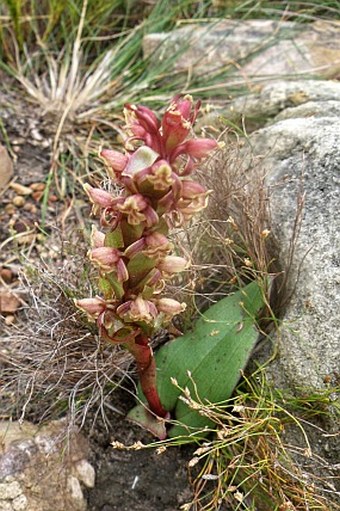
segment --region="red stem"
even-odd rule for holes
[[[160,417],[166,417],[167,412],[162,405],[157,391],[156,382],[156,365],[152,349],[149,344],[149,338],[142,334],[136,337],[136,338],[134,343],[128,346],[129,350],[133,355],[135,357],[141,385],[143,393],[148,402],[151,411]]]

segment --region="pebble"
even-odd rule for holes
[[[9,215],[13,215],[16,211],[16,209],[13,204],[7,204],[4,209],[5,209],[5,212]]]
[[[32,183],[28,186],[34,191],[42,191],[44,190],[46,186],[45,183],[39,182],[35,182],[37,183]]]
[[[72,498],[80,503],[84,502],[84,498],[82,490],[79,481],[76,477],[72,476],[70,476],[67,481],[67,485],[70,492]]]
[[[19,207],[19,208],[24,206],[25,202],[24,196],[18,195],[13,198],[12,203],[14,206]]]
[[[43,195],[43,191],[37,190],[32,193],[32,196],[36,202],[40,201]]]
[[[14,324],[15,320],[15,316],[11,315],[7,315],[9,316],[6,316],[4,321],[6,326],[10,326]]]
[[[39,129],[33,128],[31,131],[31,135],[33,139],[37,141],[41,141],[43,140],[43,136],[42,135],[38,130]]]
[[[86,460],[84,459],[78,462],[76,466],[76,473],[78,478],[85,486],[89,488],[93,488],[95,484],[95,471],[91,464]]]
[[[15,482],[7,483],[0,483],[0,499],[6,500],[9,499],[14,499],[23,493],[20,486],[18,482],[14,481]]]
[[[28,504],[26,496],[22,494],[13,500],[12,505],[14,511],[23,511],[27,508],[27,504]]]
[[[13,277],[13,275],[12,271],[8,268],[1,268],[0,271],[0,276],[4,281],[4,282],[8,284],[12,281]]]
[[[32,194],[32,190],[31,188],[20,184],[16,182],[13,183],[12,182],[10,186],[18,195],[25,196]]]
[[[27,202],[23,207],[24,210],[29,212],[33,214],[35,214],[37,213],[37,209],[36,205],[32,204],[31,202]]]

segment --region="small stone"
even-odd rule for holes
[[[0,500],[3,499],[3,500],[14,499],[23,493],[20,486],[18,482],[16,481],[15,481],[11,483],[0,483]]]
[[[15,316],[11,315],[7,315],[9,316],[6,316],[4,321],[6,326],[12,326],[10,325],[14,324],[15,320]]]
[[[43,136],[41,134],[38,130],[39,129],[33,128],[31,131],[31,135],[33,139],[37,141],[41,141],[43,140]]]
[[[84,496],[81,487],[79,480],[75,477],[74,476],[70,476],[67,481],[67,483],[71,496],[74,500],[80,504],[85,504]]]
[[[43,191],[37,190],[32,193],[32,197],[33,197],[35,201],[39,202],[41,199],[43,195]]]
[[[20,301],[16,295],[12,292],[4,289],[0,289],[0,312],[5,312],[12,313],[16,312],[16,311],[20,305]]]
[[[33,183],[29,185],[32,190],[35,191],[43,191],[45,188],[46,187],[45,183],[39,182],[35,183]]]
[[[0,500],[0,510],[3,511],[13,511],[12,503],[4,501]]]
[[[11,158],[10,158],[6,148],[4,146],[0,145],[0,190],[4,188],[10,180],[13,174],[13,164]]]
[[[78,477],[78,478],[85,486],[89,488],[93,488],[95,484],[95,471],[91,464],[86,460],[84,459],[78,462],[76,466],[76,473]]]
[[[10,216],[14,214],[16,210],[13,204],[7,204],[4,209],[5,209],[5,211],[9,216],[10,214]]]
[[[23,207],[24,210],[29,212],[33,214],[36,214],[37,210],[37,207],[33,204],[30,202],[26,202],[26,203]]]
[[[10,187],[19,195],[24,196],[30,195],[32,194],[32,190],[31,188],[20,184],[16,182],[12,183],[11,183]]]
[[[11,270],[7,268],[1,268],[0,271],[0,276],[4,281],[4,282],[8,284],[12,281],[13,277],[13,274]]]
[[[12,508],[13,506],[14,511],[23,511],[27,508],[27,504],[28,504],[26,496],[22,494],[14,499],[12,503]]]
[[[23,196],[18,195],[14,197],[12,201],[13,205],[20,208],[21,207],[23,207],[25,203],[25,200]]]

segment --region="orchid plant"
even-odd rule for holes
[[[192,128],[200,108],[199,101],[194,106],[191,96],[175,97],[160,120],[153,111],[144,106],[126,105],[126,137],[124,153],[113,150],[102,150],[101,157],[106,161],[108,178],[120,187],[118,196],[101,188],[94,188],[87,184],[85,190],[93,207],[92,214],[99,215],[101,230],[93,228],[91,238],[92,249],[88,252],[91,262],[98,267],[100,296],[76,300],[77,307],[86,313],[89,319],[97,323],[101,338],[114,344],[122,344],[135,358],[139,375],[141,387],[151,412],[162,418],[167,417],[168,412],[160,401],[156,385],[156,367],[150,340],[156,329],[170,322],[174,315],[184,311],[185,304],[162,295],[165,283],[188,267],[190,262],[185,258],[175,255],[175,248],[168,238],[169,231],[174,227],[182,226],[207,206],[209,192],[191,177],[198,164],[218,145],[215,140],[206,138],[192,138]]]

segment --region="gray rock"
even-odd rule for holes
[[[91,464],[86,460],[84,459],[78,462],[75,467],[76,473],[76,475],[81,482],[88,488],[93,488],[95,484],[95,471]]]
[[[74,430],[68,432],[67,425],[64,421],[52,422],[45,426],[39,428],[28,423],[21,424],[2,421],[0,425],[0,436],[3,440],[3,451],[0,456],[0,510],[14,511],[85,511],[87,507],[81,484],[93,488],[95,476],[94,470],[87,460],[89,448],[87,442],[84,437]]]
[[[220,110],[214,109],[200,119],[197,124],[199,129],[212,123],[216,126],[221,118],[221,127],[225,126],[222,119],[226,119],[236,123],[245,118],[248,133],[264,125],[288,118],[313,117],[338,117],[340,112],[340,83],[336,81],[304,80],[296,80],[294,81],[281,81],[267,84],[259,92],[239,97],[231,101]]]
[[[328,83],[319,83],[319,93],[313,88],[317,85],[308,82],[297,89],[302,96],[313,97],[313,104],[319,108],[318,117],[301,117],[301,106],[289,107],[289,113],[282,107],[280,116],[283,120],[275,120],[265,127],[251,134],[250,141],[256,156],[261,156],[271,197],[272,229],[280,244],[280,256],[284,267],[291,266],[288,291],[295,291],[286,309],[278,337],[279,349],[279,359],[272,368],[276,381],[288,382],[291,387],[325,388],[328,382],[335,379],[340,357],[340,258],[340,218],[339,214],[340,194],[340,153],[339,149],[340,129],[340,119],[329,114],[326,108],[322,117],[323,101],[335,101],[336,90],[340,94],[340,84]],[[269,100],[272,91],[274,95],[272,111],[276,111],[278,104],[287,105],[287,90],[294,90],[295,85],[281,84],[278,93],[268,88],[257,97],[261,112],[263,107],[261,96]],[[303,199],[302,222],[295,244],[293,260],[290,264],[292,238],[296,229],[295,223],[299,201]],[[256,100],[252,97],[252,111],[256,115]]]
[[[178,71],[190,69],[196,74],[202,74],[216,70],[224,66],[229,66],[232,74],[246,81],[251,77],[263,78],[286,76],[304,76],[308,74],[330,77],[336,76],[340,68],[340,24],[336,22],[322,21],[304,25],[292,22],[265,20],[224,20],[216,23],[210,23],[203,25],[190,25],[173,31],[169,34],[163,33],[148,34],[144,39],[144,55],[160,62],[169,54],[177,56],[175,67]]]
[[[28,503],[27,499],[25,495],[21,495],[19,496],[13,500],[12,505],[14,511],[23,511],[27,509]]]
[[[10,158],[7,150],[4,146],[0,145],[0,191],[5,187],[12,177],[13,175],[13,164],[11,158]]]
[[[12,500],[18,496],[22,493],[22,490],[19,483],[16,481],[12,481],[14,482],[10,482],[0,483],[0,500],[7,500],[5,499]]]

